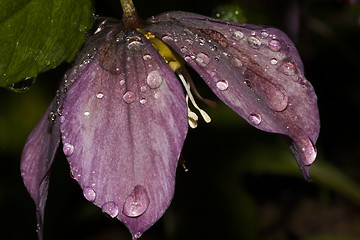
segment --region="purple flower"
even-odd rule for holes
[[[199,108],[193,96],[198,94],[185,66],[191,66],[219,98],[253,126],[264,131],[283,134],[288,138],[290,147],[305,178],[309,180],[309,168],[316,156],[315,144],[319,131],[319,116],[317,106],[317,98],[311,85],[304,77],[302,62],[293,44],[285,34],[274,28],[223,21],[185,12],[169,12],[142,22],[136,17],[124,17],[121,23],[105,20],[88,40],[80,54],[74,67],[67,72],[54,99],[28,138],[22,154],[21,171],[26,187],[36,204],[40,239],[42,226],[50,172],[55,153],[61,140],[63,151],[70,165],[72,175],[82,187],[85,198],[99,207],[111,217],[117,218],[127,226],[134,238],[137,238],[161,217],[169,205],[174,193],[176,168],[189,125],[195,128],[200,115],[207,123],[211,120],[205,111]],[[200,101],[211,102],[198,96]]]

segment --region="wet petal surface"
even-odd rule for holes
[[[247,121],[255,127],[265,131],[283,134],[290,138],[290,148],[298,163],[305,178],[309,180],[308,167],[315,159],[316,155],[315,143],[318,137],[320,126],[316,95],[312,86],[304,77],[302,63],[294,45],[284,33],[277,29],[249,24],[234,23],[210,18],[196,14],[180,12],[169,12],[149,20],[152,24],[145,28],[160,38],[175,50],[191,67],[195,69],[217,96]]]
[[[22,153],[20,169],[21,169],[21,175],[27,190],[31,196],[35,203],[37,211],[36,211],[38,226],[37,228],[39,239],[42,239],[44,217],[44,213],[48,192],[50,174],[50,170],[60,141],[60,129],[58,116],[56,112],[57,107],[56,98],[54,99],[48,108],[45,112],[36,126],[27,139],[25,146]]]
[[[112,32],[105,34],[106,38],[105,43],[97,46],[99,54],[95,55],[87,65],[86,69],[75,79],[68,79],[68,82],[74,82],[68,90],[63,109],[63,115],[64,119],[61,124],[62,139],[65,153],[69,162],[72,173],[83,189],[85,198],[98,206],[111,217],[116,217],[126,224],[133,236],[137,238],[161,217],[170,203],[174,193],[175,175],[178,159],[187,131],[187,109],[184,94],[181,86],[173,72],[144,36],[133,31],[127,31],[120,34]]]

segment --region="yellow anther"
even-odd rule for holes
[[[145,32],[145,31],[141,29],[136,29],[145,36],[164,59],[167,64],[169,65],[173,72],[174,72],[180,69],[184,64],[184,62],[180,56],[179,56],[169,48],[169,46],[150,32]]]

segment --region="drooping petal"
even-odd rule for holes
[[[61,123],[63,150],[69,162],[73,177],[77,180],[83,189],[85,198],[100,207],[106,213],[112,217],[116,217],[126,225],[136,239],[160,218],[167,208],[173,196],[174,190],[176,169],[180,153],[187,131],[187,108],[182,87],[174,74],[162,58],[144,36],[134,31],[112,31],[104,33],[101,45],[95,44],[98,53],[83,62],[84,70],[75,78],[68,78],[66,82],[73,83],[68,89],[63,108],[63,116]],[[93,41],[100,42],[95,34]],[[94,49],[86,45],[84,49]]]
[[[302,63],[295,47],[286,35],[278,29],[248,24],[235,23],[214,19],[191,13],[177,12],[170,12],[151,19],[151,24],[145,28],[160,38],[176,51],[190,66],[194,68],[218,97],[252,125],[264,131],[284,134],[290,138],[290,147],[305,178],[309,180],[309,166],[315,160],[316,154],[315,144],[318,137],[320,127],[316,96],[313,87],[304,77]]]
[[[56,111],[57,107],[57,99],[56,96],[36,126],[27,139],[25,146],[22,153],[20,170],[23,180],[27,190],[35,202],[38,223],[37,228],[39,239],[42,239],[43,229],[44,213],[48,191],[50,171],[60,140],[60,129],[58,115]]]

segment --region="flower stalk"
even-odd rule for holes
[[[123,23],[127,28],[131,28],[136,24],[140,22],[140,19],[137,13],[134,5],[132,1],[133,0],[120,0],[121,5],[123,10],[123,14],[122,19]]]

